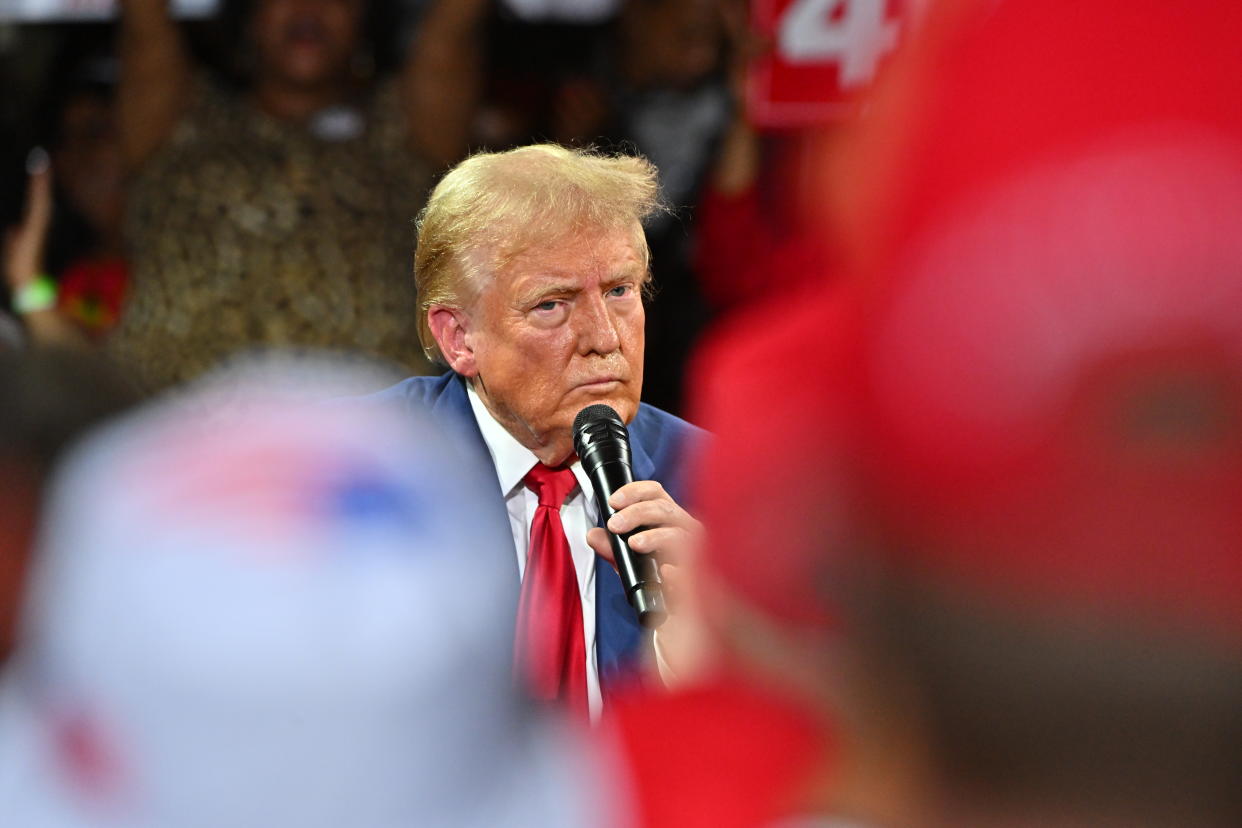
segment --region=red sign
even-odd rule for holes
[[[904,0],[752,0],[752,23],[755,29],[774,43],[774,50],[755,62],[749,74],[748,109],[752,122],[759,127],[796,127],[836,120],[852,112],[854,97],[873,80],[880,64],[896,48],[903,23]]]

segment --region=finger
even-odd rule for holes
[[[24,212],[23,226],[30,231],[41,232],[50,224],[53,205],[51,171],[46,152],[38,148],[31,152],[27,162],[27,168],[30,172]]]
[[[50,168],[50,157],[46,150],[40,146],[36,146],[31,149],[27,155],[25,164],[27,173],[32,176],[42,173]]]
[[[636,481],[623,486],[615,491],[609,499],[609,503],[615,510],[620,510],[633,503],[641,501],[669,497],[662,486],[658,481],[647,480],[645,481]]]
[[[599,556],[603,558],[616,568],[616,564],[608,537],[606,532],[602,529],[596,527],[590,529],[587,534],[586,539],[589,547]]]
[[[615,513],[607,522],[607,528],[615,533],[620,534],[642,527],[673,526],[688,526],[692,519],[672,499],[641,501]]]
[[[681,574],[681,568],[674,564],[664,563],[659,566],[658,570],[661,581],[661,586],[667,606],[671,609],[678,607],[683,599],[685,588]]]
[[[685,551],[691,541],[686,530],[676,527],[660,527],[642,531],[631,536],[627,542],[632,551],[642,554],[657,554],[665,563],[678,563],[685,555]]]

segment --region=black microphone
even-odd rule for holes
[[[597,503],[605,523],[617,511],[609,505],[609,498],[615,491],[633,480],[628,432],[616,411],[606,404],[594,404],[581,409],[573,422],[573,439],[575,451],[594,487]],[[645,628],[655,629],[667,618],[656,561],[650,555],[632,553],[627,540],[645,527],[639,527],[619,536],[605,527],[627,598]]]

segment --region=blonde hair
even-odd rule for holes
[[[496,153],[477,153],[450,170],[434,189],[417,222],[417,242],[414,269],[419,308],[418,331],[425,352],[433,361],[445,362],[428,324],[428,309],[433,305],[463,307],[484,284],[484,279],[499,272],[510,258],[532,246],[557,242],[575,231],[636,226],[636,244],[646,265],[650,255],[640,223],[660,209],[656,168],[642,157],[605,155],[593,150],[580,150],[542,143]]]

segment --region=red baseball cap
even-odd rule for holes
[[[1242,48],[1242,10],[1230,3],[1165,4],[1091,0],[1070,5],[1010,1],[981,6],[931,75],[911,76],[919,111],[902,122],[909,154],[898,159],[872,261],[859,355],[860,444],[869,498],[892,542],[886,549],[898,564],[1005,596],[1027,595],[1042,606],[1061,605],[1242,632],[1242,365]]]

